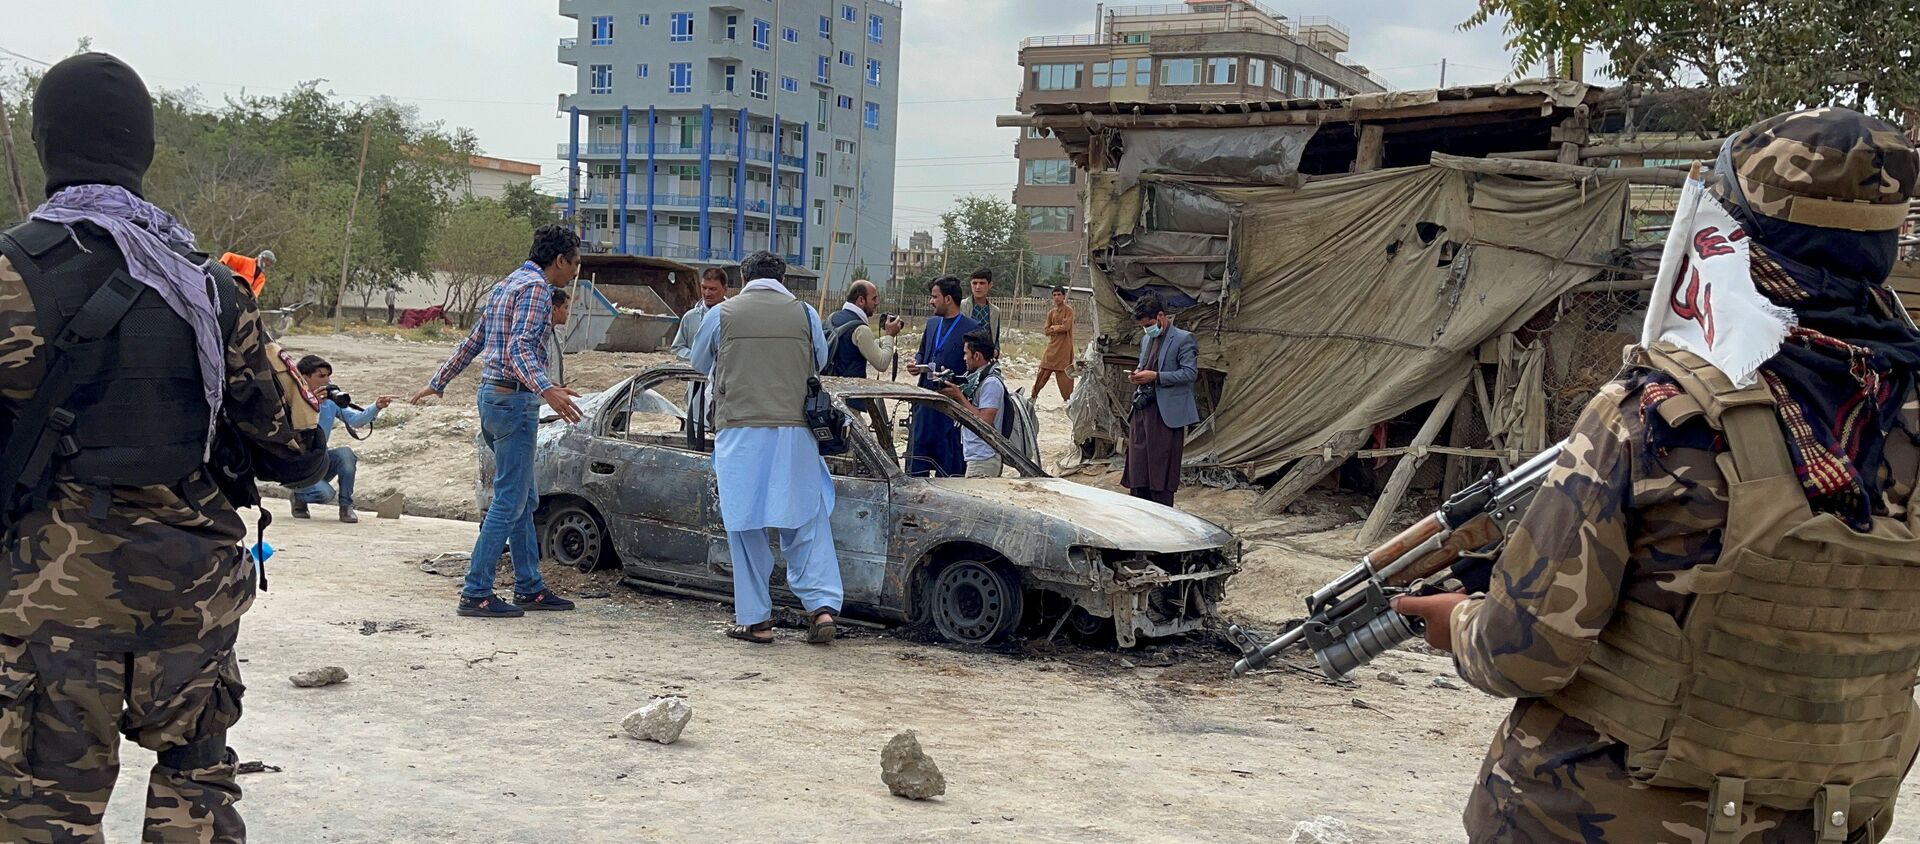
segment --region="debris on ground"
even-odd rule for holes
[[[894,736],[881,751],[882,779],[892,794],[915,800],[923,800],[944,794],[946,790],[945,779],[935,763],[922,749],[914,731],[909,730]]]
[[[236,774],[243,775],[261,773],[279,773],[283,771],[281,767],[264,763],[256,760],[239,763],[236,768]]]
[[[1355,840],[1346,823],[1339,819],[1327,816],[1320,816],[1306,821],[1299,822],[1286,840],[1286,844],[1352,844]]]
[[[468,572],[471,560],[470,554],[463,552],[446,552],[426,558],[419,563],[419,569],[426,573],[443,576],[456,577],[464,577]]]
[[[1405,686],[1406,682],[1398,674],[1388,671],[1382,671],[1377,675],[1377,679],[1382,682],[1398,686]]]
[[[1464,690],[1464,686],[1451,677],[1440,675],[1433,679],[1432,685],[1437,688],[1459,691]]]
[[[626,716],[622,722],[622,730],[633,739],[653,741],[662,744],[672,744],[676,742],[692,716],[693,710],[684,697],[670,696],[657,699]]]
[[[345,669],[337,666],[328,666],[297,673],[290,676],[289,680],[295,687],[308,688],[329,686],[343,682],[348,679],[348,674]]]

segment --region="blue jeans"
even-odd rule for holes
[[[357,455],[352,449],[344,446],[329,449],[327,473],[322,480],[294,492],[294,500],[306,504],[328,504],[336,501],[336,491],[328,482],[338,479],[339,485],[337,500],[342,508],[352,508],[354,483],[357,472]]]
[[[467,598],[483,598],[493,594],[497,561],[510,543],[516,595],[533,595],[546,589],[538,568],[539,546],[533,517],[538,505],[534,463],[538,408],[542,402],[537,395],[525,391],[503,392],[483,383],[477,401],[483,439],[493,454],[495,465],[492,500],[483,519],[461,595]]]

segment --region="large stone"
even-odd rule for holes
[[[882,750],[882,779],[892,794],[916,800],[923,800],[944,794],[946,789],[944,777],[934,762],[922,749],[914,732],[909,730],[893,737]]]
[[[672,744],[678,740],[694,713],[689,703],[682,697],[670,696],[657,699],[626,716],[621,723],[626,734],[635,739],[652,741],[663,744]]]
[[[290,676],[290,681],[294,686],[303,688],[328,686],[342,682],[348,679],[348,675],[344,668],[333,666],[329,666],[298,673]]]

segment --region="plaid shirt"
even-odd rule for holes
[[[461,345],[430,381],[429,386],[439,393],[479,355],[483,363],[483,378],[517,381],[539,394],[556,385],[548,377],[548,336],[551,332],[552,290],[538,266],[529,260],[491,290],[481,318]]]

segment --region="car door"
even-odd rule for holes
[[[711,461],[707,453],[689,447],[684,435],[686,382],[670,375],[650,382],[636,382],[625,398],[623,416],[589,447],[584,486],[597,489],[600,499],[616,502],[607,517],[618,551],[630,572],[644,577],[692,585],[713,585],[706,567],[709,513],[713,506]]]

